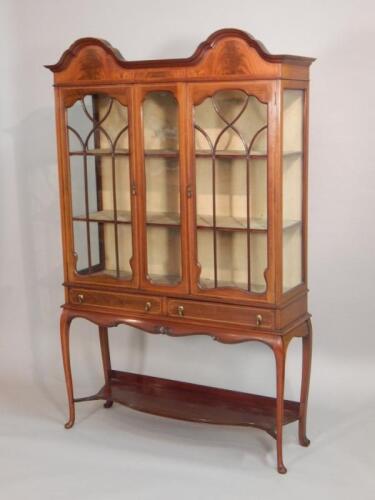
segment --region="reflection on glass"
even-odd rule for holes
[[[255,97],[238,90],[227,90],[218,92],[194,108],[196,172],[196,207],[198,235],[198,259],[201,267],[200,284],[201,288],[212,288],[230,286],[239,288],[256,293],[263,293],[267,290],[264,275],[267,264],[267,104],[262,103]]]
[[[146,97],[143,104],[144,130],[144,146],[147,153],[148,150],[169,151],[177,151],[179,147],[178,126],[178,107],[177,102],[173,94],[169,92],[149,92]]]
[[[147,258],[148,278],[155,283],[171,285],[179,283],[181,279],[181,242],[180,219],[180,176],[179,153],[178,114],[178,104],[173,94],[169,92],[149,92],[143,101],[144,154],[146,189],[146,219],[147,241]]]
[[[304,90],[285,90],[283,96],[283,292],[287,291],[303,282],[303,271],[302,252],[303,248],[302,229],[303,178],[303,116]]]
[[[67,110],[69,145],[72,210],[74,224],[74,246],[77,257],[76,269],[78,274],[88,274],[99,273],[119,278],[131,279],[130,261],[132,254],[131,208],[129,153],[128,109],[115,99],[103,94],[88,95],[77,101]]]

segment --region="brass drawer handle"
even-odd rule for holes
[[[184,307],[183,305],[179,305],[177,308],[178,315],[181,317],[185,316],[184,315]]]
[[[258,314],[256,317],[256,325],[257,327],[261,326],[263,320],[262,315]]]
[[[77,294],[77,297],[78,303],[82,304],[84,301],[84,295],[82,294]]]
[[[145,312],[149,312],[151,309],[152,305],[150,301],[147,301],[144,308]]]

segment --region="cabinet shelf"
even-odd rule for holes
[[[233,216],[216,216],[216,229],[226,231],[247,231],[247,219]],[[180,225],[180,215],[176,213],[171,212],[167,213],[148,213],[146,224],[158,226],[173,227]],[[113,210],[102,210],[90,213],[88,219],[83,215],[73,217],[73,221],[107,222],[111,224],[115,222]],[[210,215],[197,215],[197,229],[204,230],[213,230],[213,217]],[[250,231],[255,232],[267,232],[267,219],[261,218],[250,218]],[[131,224],[131,211],[117,210],[117,223],[122,224]],[[294,220],[283,220],[283,231],[300,225],[302,221]]]
[[[214,155],[210,150],[196,150],[194,155],[198,158],[212,158],[213,156],[218,159],[229,159],[233,158],[238,159],[244,159],[248,158],[247,154],[240,150],[230,150],[216,151]],[[263,159],[267,158],[267,153],[257,152],[253,152],[249,157],[251,159]]]
[[[217,151],[214,156],[210,150],[196,150],[195,153],[196,158],[207,158],[211,159],[213,156],[217,159],[247,159],[247,158],[255,160],[260,159],[267,159],[267,153],[263,152],[254,152],[249,156],[241,150],[233,150]],[[296,155],[300,155],[303,153],[300,151],[287,151],[283,153],[283,157],[287,157]]]
[[[85,221],[87,220],[91,222],[105,222],[114,223],[114,210],[102,210],[98,211],[89,213],[88,219],[85,215],[81,215],[73,217],[73,221]],[[117,222],[124,224],[131,224],[131,212],[129,211],[117,210]]]
[[[116,156],[129,156],[130,153],[128,149],[124,149],[120,148],[113,151],[111,148],[95,148],[97,149],[92,149],[85,151],[72,151],[68,154],[71,156],[112,156],[113,153]]]
[[[99,276],[103,279],[108,278],[113,278],[120,279],[126,281],[131,281],[132,277],[132,272],[129,271],[119,270],[119,273],[117,274],[116,270],[112,269],[102,268],[98,268],[93,271],[91,271],[90,275]],[[89,270],[87,269],[83,269],[85,270],[80,270],[80,274],[83,275],[88,274]]]
[[[179,156],[179,151],[173,150],[160,150],[154,149],[156,150],[145,150],[144,153],[145,158],[151,157],[152,158],[178,158]]]
[[[220,278],[217,282],[217,287],[222,288],[228,288],[226,287],[234,288],[238,288],[247,291],[248,287],[247,283],[243,282],[239,282],[227,280],[220,280]],[[202,289],[215,289],[215,282],[213,279],[205,278],[201,278],[199,281],[199,287]],[[260,294],[266,292],[264,284],[251,283],[251,292]]]
[[[221,230],[232,230],[236,231],[241,230],[247,230],[247,219],[242,217],[226,216],[216,216],[216,229]],[[267,219],[263,218],[250,218],[250,231],[258,232],[267,232]],[[197,217],[197,229],[213,229],[213,215],[201,215]],[[296,220],[283,220],[283,230],[288,229],[300,224],[300,221]]]
[[[124,149],[120,148],[113,151],[111,148],[97,148],[84,151],[71,151],[69,156],[112,156],[113,153],[115,157],[116,156],[129,156],[130,154],[129,149]],[[144,150],[144,157],[165,158],[179,158],[179,152],[175,150]]]
[[[176,213],[148,213],[146,223],[147,225],[166,226],[180,226],[180,216]],[[85,215],[81,215],[73,217],[73,221],[79,221],[102,222],[113,223],[115,222],[113,210],[100,210],[102,211],[91,212],[87,219]],[[122,224],[131,224],[131,211],[117,210],[117,223]]]

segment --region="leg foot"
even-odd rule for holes
[[[278,465],[278,473],[282,474],[286,474],[287,472],[287,468],[282,464],[280,465]]]
[[[300,438],[302,437],[299,438],[299,442],[301,446],[308,447],[310,445],[310,441],[305,435],[304,437]]]
[[[74,425],[75,419],[75,409],[73,392],[72,371],[71,373],[70,352],[69,339],[71,319],[72,319],[66,310],[63,310],[61,315],[60,322],[60,331],[62,352],[63,362],[65,377],[67,392],[69,408],[69,419],[65,426],[66,429],[70,429]]]
[[[104,408],[108,409],[112,407],[113,405],[113,401],[109,400],[105,402],[103,406],[104,406]]]
[[[64,428],[66,429],[69,429],[73,427],[74,423],[74,419],[73,420],[69,420],[66,424],[65,422]]]
[[[310,319],[306,322],[307,334],[303,337],[302,342],[303,353],[302,354],[303,359],[302,364],[302,378],[301,389],[300,404],[299,427],[299,441],[300,445],[305,447],[309,446],[310,442],[306,435],[306,428],[307,408],[311,366],[312,348],[312,330],[311,321]]]
[[[283,462],[283,441],[282,439],[283,435],[284,413],[284,396],[285,374],[285,367],[287,344],[281,336],[279,338],[274,347],[274,351],[276,363],[276,433],[277,455],[277,469],[280,474],[285,474],[287,470]]]

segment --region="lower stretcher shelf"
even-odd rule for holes
[[[254,426],[265,430],[273,435],[276,424],[276,402],[275,398],[238,392],[148,376],[112,370],[110,374],[110,384],[102,388],[95,397],[81,399],[100,399],[114,401],[140,411],[166,417],[189,421],[228,425]],[[300,406],[298,402],[284,400],[284,425],[299,419],[299,412]]]

